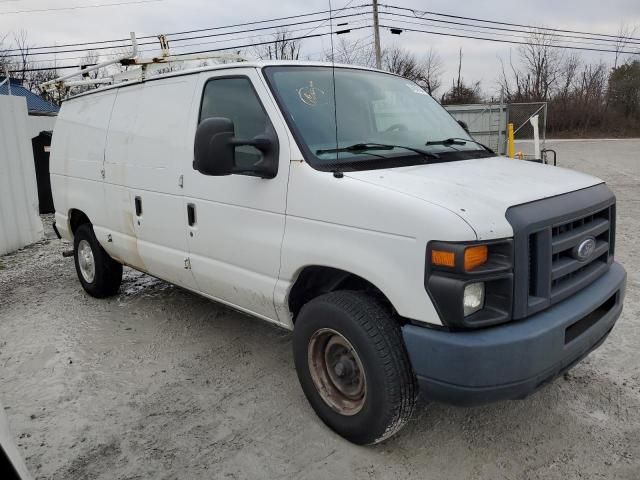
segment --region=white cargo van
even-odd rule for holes
[[[63,103],[52,139],[51,170],[57,229],[64,238],[73,240],[78,278],[89,295],[102,298],[118,292],[124,264],[293,331],[293,355],[302,390],[321,419],[339,434],[360,445],[378,442],[397,432],[412,414],[419,389],[426,398],[465,406],[525,397],[573,365],[604,341],[621,313],[627,273],[614,259],[615,197],[602,180],[574,171],[500,157],[474,141],[445,110],[416,84],[395,75],[362,68],[298,62],[244,62],[181,72],[107,87],[77,96]]]

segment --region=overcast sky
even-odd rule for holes
[[[239,23],[328,9],[328,0],[308,0],[304,2],[289,0],[266,1],[254,0],[219,1],[213,0],[162,0],[144,3],[85,9],[21,13],[10,13],[18,11],[61,8],[79,5],[94,5],[125,2],[133,0],[0,0],[0,36],[21,30],[28,32],[29,43],[33,45],[47,45],[127,37],[129,31],[136,31],[140,35],[166,33]],[[388,4],[451,14],[525,24],[533,24],[557,28],[602,33],[617,34],[621,24],[638,26],[635,37],[640,37],[640,0],[569,0],[565,1],[553,0],[520,1],[488,0],[482,1],[420,0],[388,0]],[[457,69],[458,49],[463,49],[463,77],[470,82],[480,80],[483,91],[489,93],[496,92],[496,81],[500,68],[499,58],[508,59],[510,52],[517,58],[517,46],[474,40],[406,32],[396,36],[385,30],[381,34],[383,48],[395,43],[410,49],[419,55],[431,47],[438,52],[444,63],[445,70],[443,80],[446,86],[450,85]],[[329,46],[329,37],[305,40],[301,54],[318,59]],[[582,52],[584,60],[612,62],[613,55]],[[372,30],[364,29],[348,34],[350,39],[369,38]],[[301,25],[291,29],[306,29],[295,33],[301,36],[314,26]],[[333,0],[333,8],[343,7],[349,0]],[[220,44],[193,47],[197,49],[214,48]],[[350,5],[361,5],[368,0],[354,0]],[[425,30],[430,27],[404,25]],[[326,30],[320,27],[315,33]],[[236,36],[256,35],[247,33]],[[69,57],[77,54],[59,55]]]

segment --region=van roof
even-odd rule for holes
[[[304,66],[327,67],[345,68],[374,71],[386,73],[391,73],[372,68],[357,65],[315,61],[274,60],[253,60],[247,61],[219,64],[182,70],[151,76],[143,80],[134,80],[126,81],[87,91],[73,96],[65,100],[65,102],[88,95],[125,87],[156,80],[188,75],[196,74],[209,71],[228,70],[239,68],[254,68],[259,69],[269,66]]]

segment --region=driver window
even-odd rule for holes
[[[250,139],[265,132],[269,124],[269,120],[248,78],[238,77],[232,78],[211,79],[205,85],[200,112],[199,122],[212,117],[224,117],[232,120],[234,124],[236,137],[244,139]],[[248,168],[260,162],[262,158],[262,152],[251,146],[241,146],[236,148],[236,165],[241,168]]]

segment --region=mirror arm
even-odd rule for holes
[[[272,147],[272,143],[269,139],[265,138],[245,139],[239,139],[234,137],[230,141],[231,144],[235,146],[251,146],[263,152],[268,151]]]
[[[234,137],[229,140],[229,143],[235,147],[242,146],[251,146],[263,153],[265,161],[266,162],[248,169],[234,170],[232,174],[245,174],[254,175],[263,178],[274,178],[277,171],[277,165],[273,162],[277,162],[278,148],[277,144],[267,136],[260,136],[249,139],[242,139]]]

